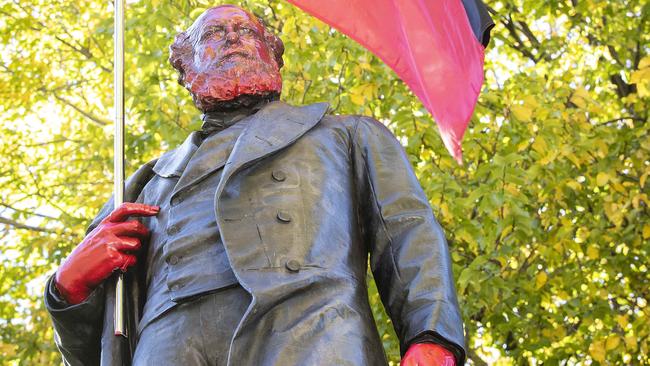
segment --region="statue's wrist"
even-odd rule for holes
[[[73,283],[69,283],[60,277],[60,273],[58,270],[54,278],[54,286],[58,293],[67,303],[71,305],[75,305],[80,303],[86,300],[89,295],[90,291],[86,286],[81,285],[77,285]]]

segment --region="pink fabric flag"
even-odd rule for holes
[[[473,112],[483,81],[484,48],[474,35],[466,12],[460,0],[287,0],[358,42],[385,62],[410,88],[436,120],[445,146],[457,161],[462,164],[461,141]]]

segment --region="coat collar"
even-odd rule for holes
[[[180,177],[187,164],[198,147],[200,140],[199,131],[194,131],[189,135],[181,145],[174,149],[167,152],[161,156],[153,167],[153,171],[158,175],[166,178],[173,177]]]
[[[329,103],[319,103],[303,106],[292,106],[279,100],[269,103],[258,112],[245,118],[247,125],[238,138],[224,170],[224,176],[226,176],[246,163],[270,154],[291,143],[297,139],[319,122],[329,107]],[[199,131],[193,131],[180,146],[162,155],[158,160],[153,169],[156,174],[163,177],[180,177],[198,147],[200,140]]]
[[[223,167],[237,138],[245,128],[249,120],[244,119],[225,129],[211,135],[205,139],[191,157],[186,165],[184,170],[172,193],[172,197],[177,193],[195,184],[216,171]]]

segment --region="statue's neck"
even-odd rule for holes
[[[201,127],[201,134],[203,138],[232,126],[240,120],[257,112],[267,104],[272,101],[280,99],[278,95],[271,95],[267,96],[249,96],[245,100],[233,101],[229,101],[227,105],[224,105],[217,109],[212,111],[206,112],[201,116],[203,123]]]

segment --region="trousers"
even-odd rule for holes
[[[251,300],[250,295],[241,286],[238,285],[203,295],[191,301],[185,302],[173,308],[149,324],[141,331],[133,359],[133,366],[159,366],[176,365],[199,366],[217,366],[226,365],[228,356],[230,343],[235,331]]]

